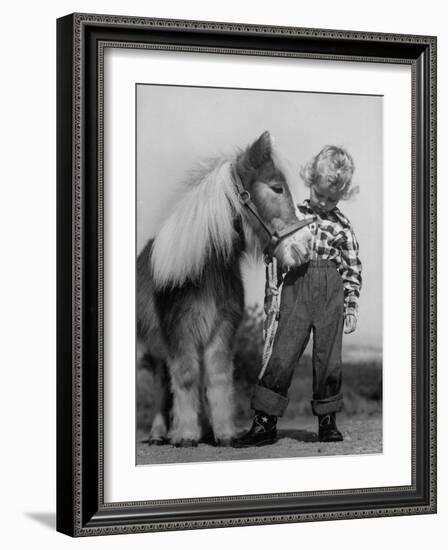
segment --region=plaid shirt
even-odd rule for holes
[[[309,226],[313,234],[313,241],[310,260],[331,260],[335,262],[344,284],[344,294],[345,314],[352,314],[357,316],[358,302],[362,281],[361,273],[362,265],[358,256],[359,246],[352,227],[349,221],[336,206],[332,211],[321,214],[314,211],[310,206],[309,200],[305,200],[298,208],[303,214],[316,216],[316,222]]]

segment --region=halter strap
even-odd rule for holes
[[[268,226],[263,220],[259,214],[256,206],[251,199],[250,193],[243,186],[239,174],[238,174],[234,165],[232,165],[232,173],[234,178],[234,182],[238,193],[238,197],[240,201],[251,213],[258,221],[262,227],[268,235],[271,240],[272,237],[272,233]]]
[[[260,215],[256,206],[251,199],[250,193],[243,187],[240,176],[237,172],[236,168],[232,163],[232,173],[239,200],[257,220],[266,232],[269,238],[269,242],[264,251],[266,255],[271,256],[281,240],[296,232],[306,226],[314,222],[314,218],[298,220],[288,225],[284,228],[278,231],[272,231]]]

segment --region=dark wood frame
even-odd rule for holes
[[[166,20],[83,14],[73,14],[57,21],[57,199],[58,261],[57,480],[57,530],[72,536],[79,536],[337,519],[432,513],[436,511],[436,102],[436,38],[432,37],[205,22]],[[412,236],[413,342],[412,365],[412,482],[411,486],[368,489],[208,498],[157,502],[105,503],[103,495],[102,464],[102,284],[103,270],[102,89],[104,47],[152,48],[225,53],[409,64],[412,68],[412,199],[413,232]]]

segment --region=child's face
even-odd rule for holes
[[[310,187],[310,203],[313,209],[324,212],[329,212],[336,207],[341,197],[341,192],[330,187],[326,178],[320,178],[317,182]]]

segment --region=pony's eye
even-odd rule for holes
[[[275,186],[271,186],[271,190],[278,194],[282,194],[284,190],[282,185],[273,185]]]

